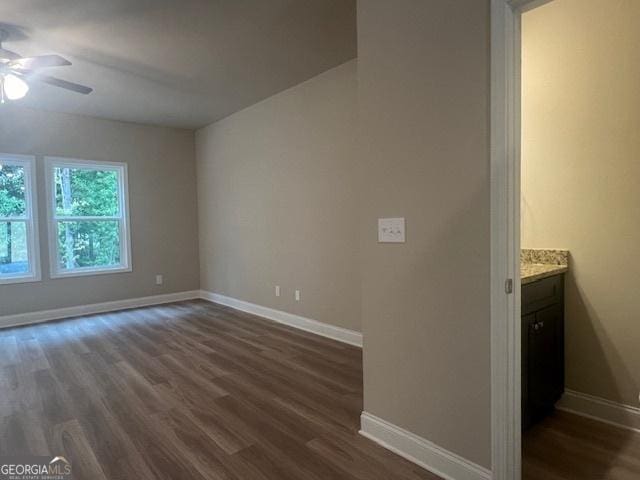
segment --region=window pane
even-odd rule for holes
[[[27,232],[26,222],[17,221],[9,222],[0,222],[0,278],[4,276],[24,274],[29,272]]]
[[[118,221],[70,221],[58,222],[58,235],[59,267],[62,271],[80,268],[103,267],[113,267],[121,264],[120,251],[120,226]]]
[[[25,170],[23,166],[3,165],[0,158],[0,217],[22,217],[26,216],[25,185]]]
[[[111,170],[101,170],[78,168],[55,167],[54,171],[56,214],[67,216],[117,216],[119,212],[119,204],[118,172]]]

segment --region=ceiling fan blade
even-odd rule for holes
[[[27,79],[44,83],[85,95],[90,93],[94,90],[92,88],[57,78],[44,75],[35,74],[31,75],[27,75]]]
[[[21,58],[22,57],[14,52],[4,49],[0,46],[0,59],[4,59],[13,61]]]
[[[42,68],[62,66],[66,66],[71,65],[71,62],[58,55],[41,55],[43,56],[38,56],[14,59],[11,63],[12,68],[28,69],[32,70]]]

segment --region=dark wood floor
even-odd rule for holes
[[[640,434],[608,425],[603,423],[563,412],[557,412],[526,433],[523,440],[523,480],[640,480]]]
[[[0,455],[63,455],[72,462],[75,479],[165,479],[304,480],[351,479],[382,480],[397,479],[416,480],[437,478],[357,434],[362,406],[361,350],[205,302],[193,301],[0,331]]]

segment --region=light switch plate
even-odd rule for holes
[[[378,218],[378,242],[383,243],[405,243],[405,218]]]

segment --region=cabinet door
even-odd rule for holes
[[[539,311],[535,315],[535,320],[530,324],[528,332],[528,398],[530,408],[541,413],[550,410],[558,399],[562,389],[561,383],[563,366],[559,364],[564,347],[562,338],[558,335],[559,327],[562,323],[562,306],[557,304]]]
[[[553,363],[548,381],[550,390],[549,395],[549,407],[553,406],[560,398],[564,392],[564,383],[565,377],[564,370],[564,318],[563,305],[559,304],[540,311],[536,315],[536,319],[540,327],[540,331],[547,330],[542,334],[546,337],[552,338],[549,349]]]
[[[529,376],[529,360],[530,356],[529,349],[530,335],[532,335],[534,330],[532,326],[536,323],[536,318],[535,314],[531,314],[522,317],[522,330],[521,334],[522,340],[522,365],[521,369],[522,409],[522,426],[524,430],[528,429],[533,423],[533,417],[529,400],[529,385],[530,381]]]

